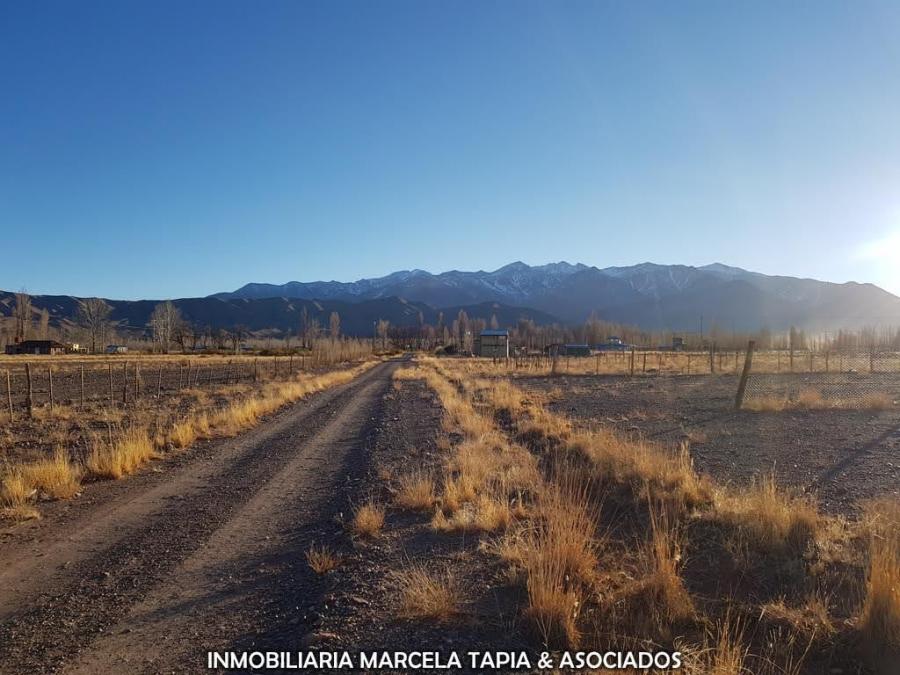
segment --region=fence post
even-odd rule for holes
[[[80,367],[80,408],[84,410],[85,404],[85,397],[84,374],[84,367],[83,363]]]
[[[109,397],[109,406],[111,407],[114,405],[113,400],[113,383],[112,366],[111,362],[108,363]]]
[[[122,397],[123,405],[127,405],[128,399],[127,400],[128,392],[128,385],[127,370],[127,360],[123,364],[123,392]]]
[[[647,353],[648,352],[644,351],[642,357],[642,373],[646,373]]]
[[[48,384],[49,398],[50,410],[52,414],[54,404],[53,387],[52,369],[52,365],[48,365]]]
[[[8,403],[9,419],[10,425],[13,421],[13,408],[11,390],[11,384],[10,371],[8,368],[6,372],[7,403]]]
[[[709,354],[710,374],[714,374],[715,370],[714,357],[715,349],[713,344],[710,344],[709,350]]]
[[[634,366],[635,352],[635,348],[633,347],[631,348],[630,357],[630,364],[629,368],[630,372],[630,376],[634,377]]]
[[[135,399],[139,399],[141,395],[141,387],[140,366],[140,362],[136,362],[134,369]]]
[[[25,367],[27,384],[26,397],[26,405],[29,419],[33,417],[33,392],[31,372],[30,364],[26,362]]]
[[[162,365],[160,365],[158,370],[157,387],[157,391],[156,396],[157,400],[160,399],[161,392],[162,372]]]
[[[749,340],[744,365],[740,379],[735,401],[735,409],[738,410],[742,407],[747,383],[751,370],[753,353],[755,348],[755,341]]]

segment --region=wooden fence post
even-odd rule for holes
[[[158,370],[157,387],[157,391],[156,396],[157,400],[160,399],[161,394],[162,372],[162,365],[160,365]]]
[[[127,364],[127,360],[123,364],[123,388],[122,399],[123,405],[127,405],[128,399],[128,389]]]
[[[109,397],[109,406],[111,407],[114,405],[113,400],[113,383],[112,366],[111,362],[108,363]]]
[[[53,386],[52,369],[52,365],[48,365],[48,384],[49,400],[50,410],[52,414],[54,404]]]
[[[642,373],[646,373],[647,356],[647,352],[645,351],[644,350],[642,357]]]
[[[9,417],[9,422],[12,423],[13,421],[13,408],[11,390],[11,384],[10,371],[8,368],[6,371],[6,378],[7,398]]]
[[[714,357],[715,349],[713,344],[710,344],[709,351],[709,360],[710,374],[714,374],[715,370]]]
[[[753,353],[755,349],[755,341],[749,340],[745,360],[735,400],[735,409],[738,410],[742,407],[747,383],[751,370]]]
[[[136,362],[134,369],[135,400],[141,397],[141,387],[140,366],[140,362]]]
[[[33,392],[31,372],[30,364],[26,362],[25,366],[27,386],[26,395],[26,405],[29,419],[33,417]]]
[[[634,375],[634,366],[635,352],[635,348],[633,347],[631,348],[630,357],[630,367],[629,365],[630,376],[633,377]]]
[[[80,367],[80,408],[84,410],[85,404],[85,397],[84,374],[84,367],[83,363]]]

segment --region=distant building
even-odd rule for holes
[[[609,336],[604,343],[596,345],[596,349],[600,351],[626,351],[629,347],[622,339],[616,336]]]
[[[484,330],[474,339],[474,351],[477,356],[496,358],[509,358],[509,331],[504,329],[500,330],[490,329]]]
[[[564,344],[559,353],[561,355],[576,357],[585,357],[590,356],[591,352],[589,345],[585,344]]]
[[[112,344],[105,347],[105,353],[110,354],[123,354],[128,352],[128,347],[123,345],[118,345]]]
[[[19,354],[20,355],[56,355],[63,354],[67,351],[65,345],[53,340],[25,340],[6,346],[6,354],[13,355]]]

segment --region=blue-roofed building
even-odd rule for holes
[[[488,329],[480,332],[474,341],[474,351],[477,356],[493,358],[508,358],[509,354],[509,331],[504,329]]]

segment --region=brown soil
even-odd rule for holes
[[[864,500],[881,495],[900,496],[900,407],[890,410],[790,410],[778,412],[733,411],[737,379],[732,376],[672,376],[636,378],[602,376],[517,377],[517,385],[549,395],[549,408],[586,424],[609,424],[619,430],[669,446],[688,440],[698,472],[711,474],[720,484],[745,484],[758,476],[774,471],[779,484],[814,494],[826,512],[849,514],[855,512]]]

